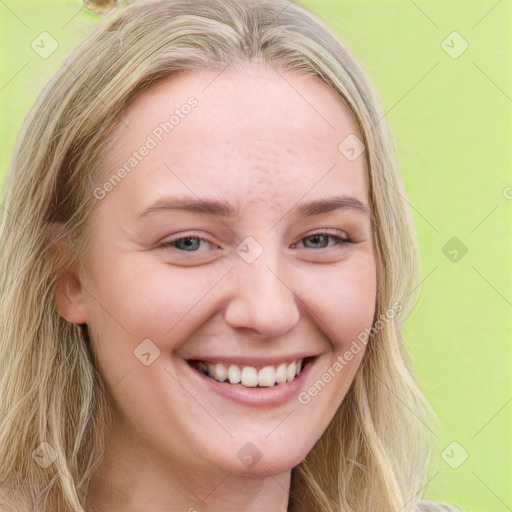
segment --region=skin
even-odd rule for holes
[[[114,411],[105,458],[89,491],[96,510],[243,511],[285,512],[288,503],[291,469],[303,460],[329,424],[357,372],[365,347],[307,404],[300,404],[296,397],[277,407],[261,408],[240,404],[211,391],[183,360],[193,355],[259,356],[272,357],[304,352],[318,356],[301,390],[307,390],[346,352],[357,335],[371,326],[375,312],[376,268],[369,215],[350,207],[306,217],[290,212],[298,203],[344,194],[368,204],[364,155],[350,162],[337,147],[350,134],[360,135],[347,108],[332,89],[318,78],[254,67],[243,70],[181,72],[154,85],[125,110],[109,158],[103,163],[107,180],[172,112],[193,95],[199,104],[102,200],[90,221],[94,242],[83,266],[75,266],[58,282],[56,297],[60,314],[72,323],[87,323]],[[240,207],[240,217],[232,218],[179,210],[161,210],[139,218],[140,213],[166,195],[221,199]],[[147,367],[134,354],[134,350],[147,338],[160,349],[160,355]],[[250,235],[264,252],[249,264],[235,250]],[[236,455],[248,441],[257,447],[262,457],[253,467],[246,467]],[[163,248],[156,245],[174,237],[200,236],[206,239],[189,252],[182,242]],[[353,243],[336,243],[336,238],[311,238],[310,231],[322,232],[324,228],[335,230],[338,237],[349,237]]]

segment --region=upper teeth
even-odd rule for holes
[[[244,366],[232,364],[227,367],[221,363],[216,364],[201,362],[197,363],[197,368],[216,380],[220,382],[228,381],[232,384],[240,384],[247,387],[272,387],[277,384],[291,382],[300,373],[302,366],[302,359],[288,363],[281,363],[277,367],[271,366],[265,366],[258,370],[252,366]]]

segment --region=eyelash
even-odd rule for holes
[[[335,245],[341,245],[345,243],[352,243],[352,240],[348,237],[344,237],[340,236],[340,232],[338,230],[326,229],[322,231],[315,231],[307,234],[299,240],[299,242],[305,239],[320,235],[327,236],[330,238],[335,239],[336,241]],[[294,247],[298,244],[294,243],[293,246]]]
[[[184,236],[163,242],[161,242],[157,244],[157,248],[173,248],[173,244],[179,241],[186,239],[197,239],[211,244],[211,242],[205,238],[202,237],[197,235],[192,234],[188,234],[190,235]],[[187,251],[183,251],[179,250],[179,252],[187,253]],[[190,251],[193,252],[198,252],[196,251]]]
[[[339,236],[339,231],[335,230],[325,229],[327,230],[313,232],[306,235],[297,242],[292,245],[293,249],[302,240],[316,236],[326,236],[337,241],[334,245],[341,245],[347,243],[353,243],[349,237],[345,237]],[[190,232],[187,236],[183,236],[157,244],[157,248],[175,248],[174,244],[185,239],[197,239],[211,244],[210,240]],[[178,251],[185,254],[199,252],[197,251],[184,251],[178,249]],[[330,248],[326,247],[315,250],[320,250]]]

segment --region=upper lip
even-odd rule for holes
[[[213,364],[220,363],[227,365],[241,365],[257,367],[272,366],[276,366],[283,363],[289,363],[303,359],[316,357],[316,354],[302,353],[295,353],[291,354],[264,358],[260,356],[236,356],[232,357],[222,356],[214,356],[210,355],[189,357],[185,358],[187,362],[196,361],[200,361]]]

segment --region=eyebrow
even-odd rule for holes
[[[176,210],[182,210],[208,214],[223,217],[240,217],[240,205],[234,206],[224,200],[169,197],[157,202],[146,209],[140,214],[139,218],[144,217],[153,212],[159,211]],[[355,197],[343,195],[314,200],[298,204],[292,211],[295,215],[304,216],[311,216],[330,212],[338,209],[353,210],[368,216],[370,212],[369,206]]]

